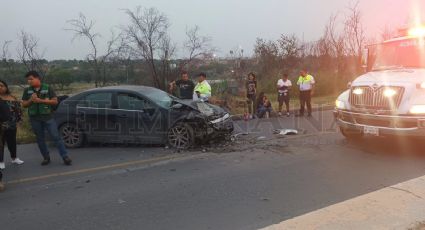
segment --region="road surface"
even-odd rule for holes
[[[215,145],[203,149],[179,153],[163,147],[115,146],[94,146],[70,151],[75,164],[70,167],[63,166],[56,153],[52,151],[53,163],[46,167],[39,166],[40,157],[34,144],[19,146],[20,157],[27,162],[21,166],[6,165],[5,178],[8,190],[0,194],[0,229],[206,229],[258,229],[401,182],[425,175],[425,155],[423,151],[425,144],[410,140],[368,138],[362,142],[347,142],[335,129],[331,112],[327,111],[320,114],[316,113],[313,120],[293,118],[283,118],[258,121],[238,122],[237,132],[248,132],[250,135],[239,135],[235,144],[219,146]],[[273,134],[273,130],[280,128],[298,128],[302,135],[287,137],[280,137]]]

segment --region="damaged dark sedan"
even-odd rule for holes
[[[212,139],[223,138],[230,136],[233,130],[233,123],[229,113],[217,106],[205,102],[180,100],[158,89],[144,86],[115,86],[89,90],[70,97],[61,102],[55,114],[60,133],[67,147],[72,148],[80,147],[87,142],[116,143],[164,144],[176,148],[188,148],[197,143],[205,142]]]

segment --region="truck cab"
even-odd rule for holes
[[[367,135],[376,136],[406,136],[425,137],[425,26],[409,30],[405,30],[406,34],[381,43],[367,46],[364,52],[363,60],[366,73],[353,81],[345,92],[339,95],[336,101],[334,116],[342,134],[348,138],[362,137]]]

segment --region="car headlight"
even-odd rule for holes
[[[336,108],[338,109],[342,109],[342,110],[346,109],[345,104],[343,101],[337,100],[336,99],[335,104]]]
[[[422,84],[418,84],[419,88],[424,89],[425,89],[425,82],[420,83]]]
[[[396,95],[397,93],[397,91],[393,89],[389,88],[388,88],[384,90],[383,95],[386,97],[392,97]]]
[[[425,114],[425,105],[415,105],[411,107],[410,112],[412,114]]]

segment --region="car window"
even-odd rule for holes
[[[148,101],[135,95],[127,94],[118,94],[117,99],[118,105],[118,109],[131,110],[140,110],[149,109],[153,108],[153,105]]]
[[[93,93],[85,96],[82,101],[80,101],[79,105],[80,105],[92,108],[111,108],[112,106],[112,93],[104,92],[101,92],[97,93]]]

